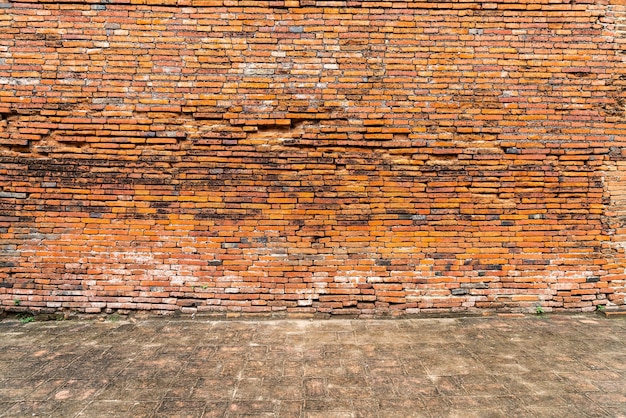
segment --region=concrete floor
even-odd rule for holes
[[[626,417],[626,318],[609,319],[591,315],[551,316],[373,320],[305,320],[219,321],[203,319],[167,319],[35,322],[23,324],[13,319],[0,322],[0,417],[233,417],[237,416],[290,417]]]

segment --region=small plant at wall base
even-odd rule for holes
[[[606,306],[604,305],[597,305],[596,309],[600,312],[604,312],[606,310]]]
[[[34,321],[34,319],[33,315],[32,315],[24,313],[22,314],[18,314],[17,317],[22,324],[26,324]]]
[[[16,299],[13,299],[14,306],[19,306],[21,305],[21,301],[19,299],[15,298]]]
[[[537,307],[536,305],[535,312],[537,315],[541,315],[545,313],[545,311],[542,306],[538,305]]]
[[[117,313],[112,313],[108,318],[109,321],[114,323],[119,322],[121,318],[119,314]]]

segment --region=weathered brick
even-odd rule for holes
[[[111,309],[229,313],[233,315],[279,312],[364,315],[473,310],[532,311],[537,303],[550,310],[589,310],[606,303],[624,304],[625,283],[626,92],[626,7],[618,1],[574,3],[567,1],[328,2],[317,0],[246,2],[226,0],[62,1],[25,0],[0,6],[0,97],[0,306],[9,310],[17,296],[25,309],[73,309],[89,312]]]

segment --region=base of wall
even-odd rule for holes
[[[301,319],[321,320],[328,319],[383,319],[406,318],[444,318],[467,317],[487,317],[496,316],[509,318],[514,317],[553,315],[568,315],[580,313],[596,313],[608,318],[618,318],[626,315],[626,306],[612,306],[607,308],[601,307],[570,309],[559,308],[546,310],[530,309],[513,309],[507,310],[485,309],[450,310],[426,310],[418,312],[395,311],[391,312],[362,314],[346,312],[337,312],[323,313],[315,312],[309,313],[280,311],[272,312],[217,312],[199,311],[194,308],[183,308],[176,310],[146,310],[106,309],[99,312],[89,312],[67,309],[61,310],[17,308],[0,309],[0,320],[7,318],[14,318],[21,319],[31,317],[36,321],[81,320],[109,320],[114,321],[126,319],[131,320],[138,320],[158,317],[217,320],[235,319],[244,320],[268,320]]]

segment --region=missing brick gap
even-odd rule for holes
[[[314,145],[308,140],[305,137],[307,130],[319,125],[319,120],[299,119],[291,119],[288,124],[274,124],[260,125],[253,127],[254,131],[248,133],[244,142],[257,148],[264,151],[278,151],[282,150],[286,147],[305,148],[309,148]]]
[[[8,122],[16,119],[19,117],[19,113],[17,111],[9,109],[0,109],[0,122],[6,121]]]
[[[277,124],[257,125],[257,132],[289,132],[293,130],[297,130],[302,128],[306,125],[307,126],[319,125],[319,120],[311,119],[290,119],[289,124]]]
[[[66,141],[61,140],[57,141],[58,144],[66,147],[79,150],[84,148],[88,145],[86,142],[80,141]]]
[[[0,144],[0,152],[10,155],[19,156],[32,153],[30,146],[30,141],[26,140],[18,140],[12,139],[9,134],[8,141]],[[6,133],[11,131],[15,123],[19,118],[22,112],[18,112],[16,109],[2,108],[0,111],[0,133]],[[23,114],[29,114],[33,111],[27,111]]]
[[[626,98],[625,91],[622,91],[618,96],[614,98],[614,100],[610,102],[603,105],[603,110],[607,116],[619,117],[621,119],[626,117]]]
[[[32,152],[30,147],[29,146],[19,145],[14,145],[0,144],[0,151],[6,152],[10,154],[17,155],[31,154]]]
[[[292,125],[261,125],[257,127],[257,132],[260,133],[270,132],[277,133],[284,133],[288,132],[292,129]]]
[[[428,162],[437,162],[452,161],[456,161],[458,158],[458,154],[443,154],[439,155],[430,155],[428,160],[430,161]]]

